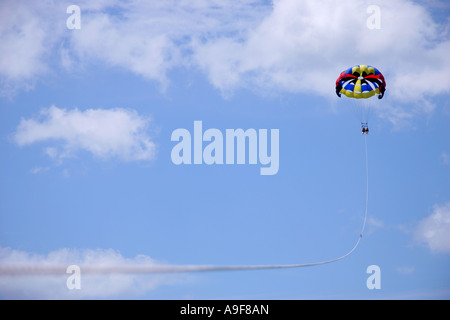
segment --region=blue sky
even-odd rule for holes
[[[447,124],[450,117],[449,94],[450,83],[448,3],[442,2],[383,2],[281,1],[243,1],[239,5],[226,1],[164,2],[118,1],[38,3],[23,1],[5,1],[1,3],[0,45],[0,123],[0,261],[2,265],[90,264],[107,265],[135,264],[206,265],[275,265],[308,263],[332,259],[347,253],[357,241],[364,217],[366,183],[364,149],[359,117],[351,101],[335,96],[334,84],[341,71],[362,62],[378,67],[388,81],[384,99],[371,102],[370,134],[367,138],[369,159],[369,201],[366,231],[356,251],[341,261],[321,266],[295,269],[174,274],[81,276],[81,290],[68,290],[65,276],[0,276],[0,298],[282,299],[448,299],[450,295],[450,130]],[[171,161],[172,131],[183,127],[193,133],[194,121],[202,120],[203,130],[214,128],[225,134],[226,129],[279,129],[279,171],[274,175],[260,175],[261,164],[225,165],[176,165]],[[76,3],[81,10],[81,29],[68,30],[66,7]],[[381,289],[368,290],[366,269],[373,264],[381,268]],[[373,14],[365,10],[374,3],[379,8],[379,28],[370,29],[365,21]]]

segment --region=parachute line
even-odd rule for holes
[[[357,241],[350,251],[339,257],[333,259],[318,262],[299,264],[269,265],[216,266],[212,265],[187,265],[183,266],[169,265],[129,265],[107,266],[96,266],[92,265],[80,266],[81,271],[85,274],[99,274],[122,273],[142,274],[161,273],[174,273],[195,272],[218,271],[262,270],[274,269],[298,268],[322,265],[336,262],[345,258],[354,252],[358,246],[363,235],[366,223],[368,208],[369,186],[368,154],[367,141],[367,135],[364,136],[366,176],[366,192],[364,218],[361,231]],[[66,266],[33,265],[11,266],[0,265],[0,276],[5,275],[60,275],[66,273]]]

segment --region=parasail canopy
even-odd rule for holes
[[[356,65],[342,72],[336,81],[336,93],[340,98],[342,93],[343,94],[350,98],[361,99],[366,99],[378,94],[378,99],[382,99],[384,95],[386,84],[384,77],[380,71],[376,68],[368,65]]]

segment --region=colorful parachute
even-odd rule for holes
[[[336,93],[340,98],[342,93],[350,98],[363,99],[369,98],[377,94],[379,99],[382,99],[384,95],[386,84],[384,77],[379,70],[374,67],[366,65],[357,65],[342,72],[336,81]]]

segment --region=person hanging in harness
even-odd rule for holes
[[[369,130],[368,125],[367,123],[362,123],[362,135],[367,134],[365,135],[369,134]]]

